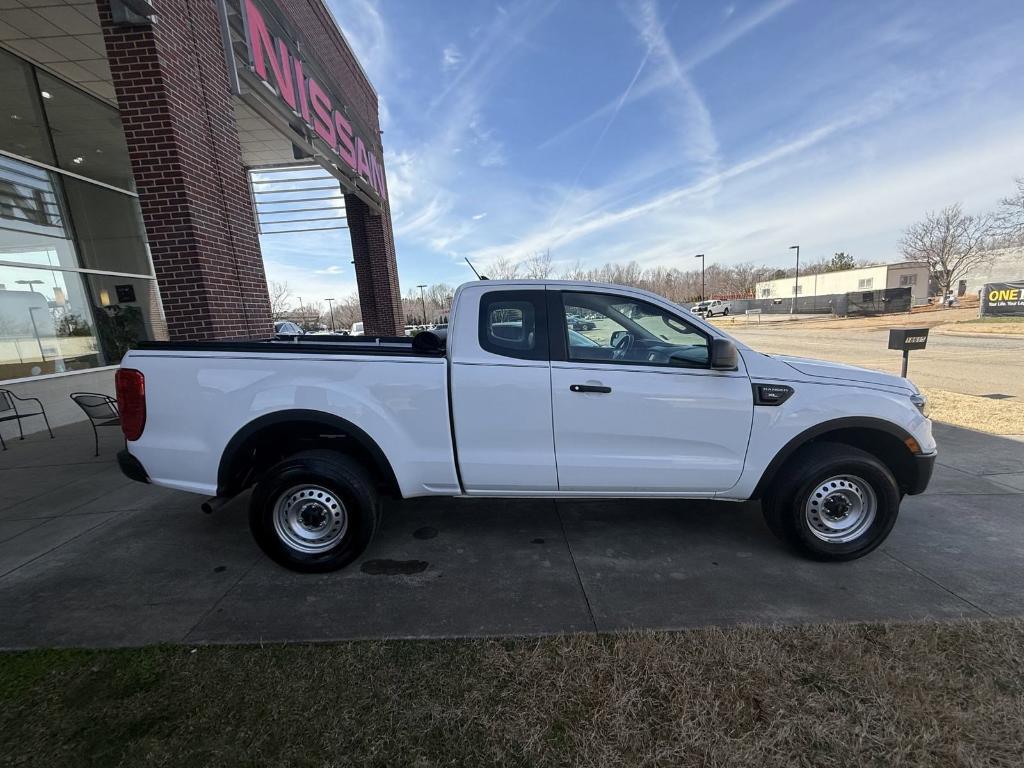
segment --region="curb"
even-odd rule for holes
[[[992,338],[999,339],[1020,340],[1024,343],[1024,333],[1017,334],[1007,333],[992,333],[948,330],[940,326],[938,326],[933,329],[938,335],[946,335],[970,338]]]

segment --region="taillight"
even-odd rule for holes
[[[134,369],[119,369],[115,376],[116,394],[122,430],[127,441],[137,441],[142,434],[146,423],[145,380],[142,372]]]

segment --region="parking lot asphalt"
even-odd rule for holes
[[[1024,337],[968,336],[947,335],[934,331],[929,336],[926,349],[912,352],[910,356],[909,376],[916,385],[979,396],[1002,395],[1024,400],[1024,379],[1018,375],[1018,363],[1024,350]],[[902,361],[901,353],[887,349],[888,329],[820,327],[813,322],[771,326],[740,325],[723,328],[759,352],[816,358],[866,367],[899,375]],[[904,324],[913,328],[915,316],[909,315]]]
[[[295,574],[276,566],[259,552],[248,531],[244,496],[210,516],[199,512],[200,497],[126,481],[114,465],[117,436],[105,435],[101,458],[92,458],[92,435],[86,425],[58,429],[55,441],[36,434],[0,453],[0,647],[122,646],[158,643],[313,641],[356,638],[520,635],[713,625],[936,619],[1024,615],[1024,442],[936,424],[941,456],[929,492],[905,500],[899,521],[885,546],[863,559],[842,565],[803,561],[781,546],[764,525],[757,504],[662,501],[537,501],[434,499],[388,503],[378,536],[362,559],[341,572],[316,576]]]

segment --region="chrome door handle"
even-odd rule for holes
[[[570,392],[579,393],[611,393],[611,387],[598,385],[574,384],[569,386]]]

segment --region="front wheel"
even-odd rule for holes
[[[358,557],[370,542],[377,526],[379,501],[371,478],[363,466],[348,456],[327,450],[309,450],[288,457],[272,467],[257,484],[250,504],[250,528],[261,549],[277,563],[292,570],[303,572],[325,572],[340,569]]]
[[[868,554],[883,542],[896,522],[901,498],[900,490],[890,470],[871,454],[848,445],[821,443],[797,452],[788,462],[762,504],[765,520],[775,535],[812,559],[839,561],[852,560]]]

